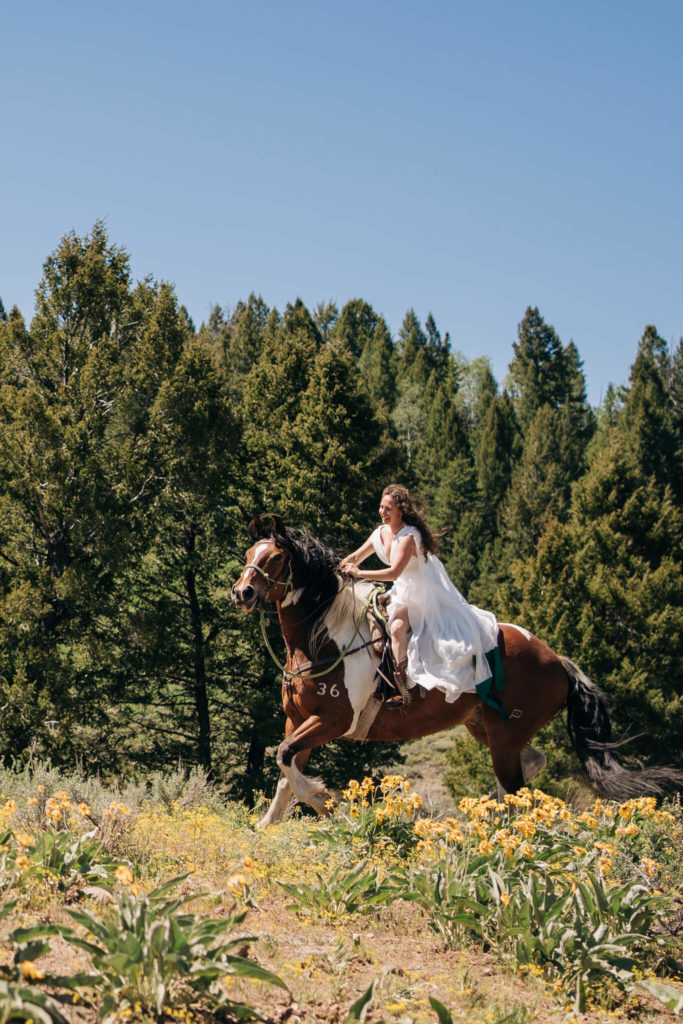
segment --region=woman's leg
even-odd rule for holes
[[[394,661],[397,666],[407,658],[408,635],[411,627],[408,614],[408,610],[406,606],[400,606],[392,615],[389,629],[391,638],[392,650]]]
[[[394,681],[405,705],[410,704],[412,699],[408,686],[406,673],[407,665],[407,657],[408,635],[411,628],[408,613],[408,609],[404,606],[400,606],[392,615],[390,626],[390,632],[394,665]]]

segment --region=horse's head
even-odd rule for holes
[[[292,585],[292,560],[291,545],[283,522],[279,516],[270,516],[270,525],[266,526],[261,516],[256,516],[249,525],[248,532],[253,543],[246,553],[246,563],[239,578],[232,588],[231,595],[235,605],[246,613],[253,611],[260,600],[278,601],[283,599]]]

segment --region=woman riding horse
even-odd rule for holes
[[[302,772],[313,749],[334,739],[396,741],[418,738],[461,724],[489,749],[500,798],[532,780],[546,760],[528,743],[566,703],[569,732],[576,752],[595,787],[602,794],[617,800],[661,791],[664,786],[681,786],[683,774],[665,767],[626,769],[615,758],[605,696],[568,658],[561,657],[521,627],[500,623],[496,659],[502,669],[497,710],[490,693],[464,692],[451,703],[441,688],[432,688],[404,714],[398,714],[376,696],[378,663],[366,617],[372,596],[372,583],[361,579],[352,587],[340,576],[338,555],[303,528],[287,528],[277,515],[266,520],[257,516],[248,527],[251,541],[244,568],[231,593],[236,606],[249,614],[266,603],[275,604],[287,652],[283,670],[282,701],[286,717],[285,738],[278,748],[277,761],[282,773],[274,799],[260,824],[267,825],[283,818],[292,795],[324,815],[329,807],[330,795],[322,781],[308,778]]]
[[[468,604],[449,578],[444,567],[436,555],[438,541],[407,487],[391,483],[383,491],[379,509],[382,525],[375,530],[368,540],[341,563],[341,571],[353,577],[379,582],[394,581],[387,607],[395,672],[394,679],[405,704],[412,702],[409,688],[419,684],[425,690],[440,689],[450,704],[463,692],[472,692],[491,683],[492,673],[487,654],[492,658],[498,642],[498,624],[493,614]],[[389,568],[380,570],[361,570],[357,566],[374,552]]]

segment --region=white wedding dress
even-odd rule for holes
[[[407,675],[410,687],[418,684],[427,689],[438,689],[444,692],[447,702],[453,702],[462,692],[474,692],[476,687],[491,679],[492,672],[485,654],[497,648],[498,626],[495,615],[469,604],[453,584],[440,560],[429,553],[425,561],[421,546],[421,535],[416,527],[406,525],[398,531],[391,546],[408,533],[413,536],[418,555],[413,557],[393,585],[388,604],[389,618],[401,606],[407,607],[412,631],[409,635]],[[370,537],[378,557],[386,564],[391,563],[391,551],[385,551],[381,530],[379,526]]]

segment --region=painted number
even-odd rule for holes
[[[339,697],[340,693],[339,689],[336,683],[335,683],[330,687],[329,696],[335,698]],[[319,682],[317,690],[318,695],[325,695],[327,692],[327,684],[324,682]]]

